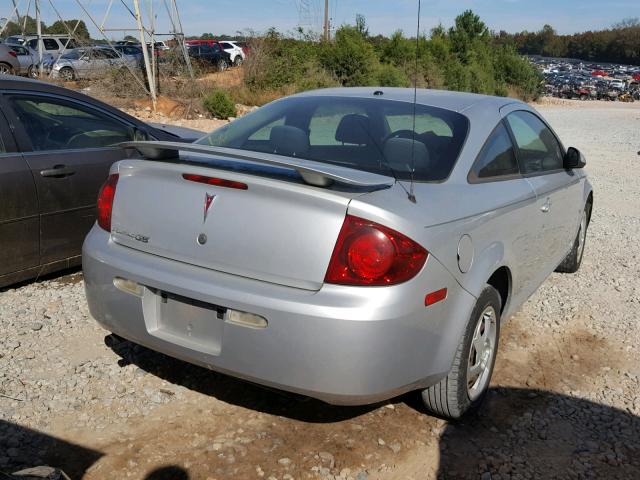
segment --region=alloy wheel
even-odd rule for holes
[[[497,316],[494,307],[490,305],[486,307],[480,316],[475,327],[469,352],[467,371],[467,392],[470,400],[473,401],[480,397],[488,385],[491,375],[491,371],[496,351],[497,337]]]

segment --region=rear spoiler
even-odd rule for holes
[[[327,187],[336,182],[358,187],[380,187],[391,186],[395,180],[391,177],[329,164],[274,154],[241,150],[230,148],[187,143],[160,141],[137,141],[121,143],[117,145],[124,149],[135,149],[148,160],[159,160],[175,158],[179,151],[201,154],[208,154],[230,159],[240,160],[293,169],[297,171],[305,182],[314,186]]]

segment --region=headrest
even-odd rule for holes
[[[422,142],[404,138],[390,138],[385,143],[383,153],[387,165],[395,171],[405,173],[410,173],[412,169],[412,152],[413,154],[413,166],[416,171],[428,171],[430,167],[430,157],[426,145]]]
[[[335,139],[340,142],[352,144],[363,145],[369,144],[371,141],[370,125],[369,118],[364,115],[356,114],[348,114],[342,118],[336,130]]]
[[[296,127],[284,125],[279,125],[271,128],[269,141],[274,153],[287,156],[298,156],[303,155],[309,151],[309,137],[303,130]]]

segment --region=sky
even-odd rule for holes
[[[456,16],[467,9],[472,9],[493,30],[519,31],[524,30],[537,31],[547,22],[560,33],[573,33],[593,29],[607,28],[624,18],[640,17],[640,0],[422,0],[421,30],[426,32],[440,23],[447,27],[452,25]],[[319,30],[321,23],[324,0],[177,0],[185,35],[199,35],[204,32],[233,35],[237,32],[251,30],[261,33],[272,26],[283,32],[293,31],[298,25]],[[416,34],[417,0],[329,0],[333,27],[354,22],[356,14],[364,14],[371,34],[389,34],[399,29],[410,35]],[[51,4],[64,18],[82,18],[86,22],[93,37],[100,38],[97,28],[79,6],[79,1],[95,19],[98,26],[103,21],[110,0],[40,0],[43,21],[49,25],[59,18]],[[114,0],[105,27],[135,29],[135,20],[122,4],[132,5],[132,0]],[[153,1],[156,23],[156,31],[169,33],[170,28],[164,0],[139,0],[146,15],[149,3]],[[13,12],[12,0],[0,0],[0,17],[9,17]],[[17,0],[20,13],[24,14],[29,0]],[[122,34],[110,31],[109,38],[121,38]]]

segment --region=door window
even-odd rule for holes
[[[471,177],[482,179],[496,177],[500,177],[518,174],[519,170],[512,143],[506,128],[501,122],[490,135],[477,158],[471,172]]]
[[[44,47],[47,50],[59,50],[59,46],[55,39],[43,39]]]
[[[30,54],[29,53],[26,48],[19,46],[11,46],[10,48],[19,56],[27,56]]]
[[[520,167],[523,174],[544,172],[558,170],[563,168],[563,155],[561,146],[552,132],[540,119],[530,112],[522,111],[517,111],[507,115],[507,121],[513,133],[518,150]]]
[[[56,98],[25,95],[10,96],[11,104],[22,125],[35,151],[62,150],[86,148],[102,148],[112,146],[118,143],[133,140],[135,135],[135,129],[117,120],[110,116],[90,107],[61,99]]]

